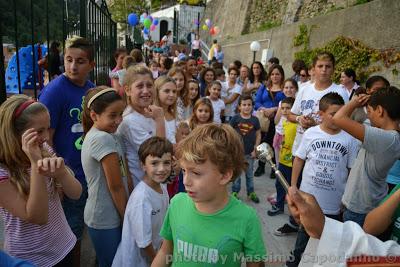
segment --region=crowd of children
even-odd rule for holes
[[[198,66],[197,58],[186,56],[174,61],[162,50],[153,51],[151,60],[146,64],[139,50],[132,51],[129,56],[125,49],[117,49],[115,56],[117,64],[110,75],[112,87],[96,86],[86,78],[95,65],[93,47],[85,38],[75,37],[66,41],[65,56],[65,73],[52,80],[41,92],[38,102],[22,95],[12,96],[0,106],[0,144],[0,212],[5,222],[5,252],[39,266],[79,266],[82,232],[86,226],[100,266],[193,266],[197,263],[218,266],[240,266],[243,261],[249,266],[262,266],[267,259],[259,218],[255,210],[240,200],[241,176],[245,175],[247,196],[253,203],[261,203],[252,178],[266,172],[261,161],[255,173],[256,147],[264,141],[274,148],[276,164],[289,183],[304,192],[313,195],[326,216],[339,221],[354,220],[369,233],[378,235],[389,229],[391,239],[400,240],[399,227],[392,222],[400,217],[399,189],[400,127],[400,91],[380,76],[369,77],[364,90],[344,78],[355,77],[350,70],[342,74],[345,85],[337,85],[332,80],[336,60],[330,53],[322,52],[315,57],[310,68],[297,62],[294,76],[287,80],[277,58],[272,58],[266,72],[261,62],[254,62],[250,68],[236,61],[228,66],[227,79],[220,63],[211,61],[209,66]],[[291,215],[287,223],[275,231],[276,235],[298,234],[291,259],[286,266],[298,266],[309,239],[308,234]],[[271,217],[284,213],[286,191],[276,179],[276,200],[267,213]],[[388,196],[388,182],[393,191]],[[307,74],[312,73],[311,80],[307,80]]]

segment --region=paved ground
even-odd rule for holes
[[[274,187],[275,180],[271,180],[269,177],[269,169],[267,169],[265,175],[260,177],[255,177],[254,181],[256,193],[260,196],[261,204],[254,204],[247,199],[244,188],[242,186],[242,190],[239,196],[243,201],[256,209],[261,219],[263,234],[269,257],[268,262],[266,266],[285,266],[283,264],[294,244],[296,236],[294,235],[284,237],[274,236],[273,231],[283,225],[288,219],[287,210],[284,214],[273,217],[268,217],[267,212],[271,205],[266,200],[267,197],[275,192],[275,185]],[[95,255],[86,231],[84,234],[82,249],[82,255],[81,266],[86,267],[90,267],[95,266]],[[0,218],[0,247],[2,247],[3,237],[3,224]]]

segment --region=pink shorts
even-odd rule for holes
[[[283,135],[279,134],[280,133],[275,133],[273,140],[273,148],[277,150],[279,150],[281,146],[283,139]]]

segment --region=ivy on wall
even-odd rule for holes
[[[295,53],[295,59],[302,59],[308,65],[312,64],[312,60],[319,52],[326,51],[331,53],[335,56],[336,64],[333,78],[335,82],[339,81],[341,72],[347,68],[351,68],[355,70],[360,81],[363,82],[373,73],[381,70],[380,66],[372,66],[372,64],[382,60],[384,67],[388,68],[394,64],[400,62],[400,52],[392,48],[382,50],[369,47],[364,44],[359,40],[343,36],[340,36],[326,44],[325,46],[312,49],[309,46],[311,32],[315,25],[308,27],[303,24],[299,26],[299,34],[293,38],[293,45],[296,47],[302,46],[301,50]],[[393,75],[398,75],[398,71],[396,68],[392,70]]]

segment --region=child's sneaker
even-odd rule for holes
[[[274,234],[278,236],[283,236],[298,232],[298,229],[293,227],[288,224],[283,224],[285,225],[281,227],[274,231]]]
[[[255,192],[251,192],[248,196],[250,200],[254,202],[255,203],[259,203],[260,201],[258,197]]]
[[[270,216],[274,216],[284,213],[284,210],[280,209],[275,205],[272,205],[272,209],[268,211],[267,212],[268,215]]]
[[[233,196],[237,199],[239,199],[238,192],[232,192],[232,196]]]

